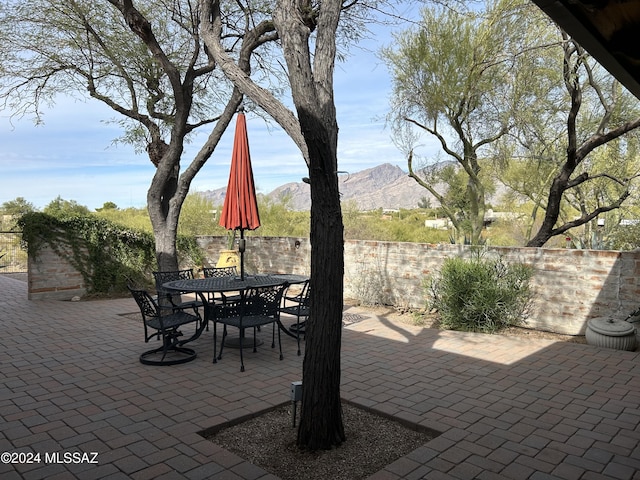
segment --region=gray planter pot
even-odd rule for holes
[[[618,320],[604,317],[602,318],[596,318],[589,320],[585,335],[586,340],[589,345],[613,349],[631,351],[635,350],[636,346],[636,336],[635,327],[624,320]]]

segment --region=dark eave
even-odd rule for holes
[[[582,46],[632,93],[640,99],[640,0],[533,0],[541,9]]]

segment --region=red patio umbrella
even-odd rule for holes
[[[239,249],[240,253],[241,279],[244,280],[244,255],[245,247],[244,230],[254,230],[260,226],[260,222],[251,163],[245,116],[242,109],[238,112],[232,155],[229,180],[219,224],[228,230],[240,230]]]

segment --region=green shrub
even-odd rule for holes
[[[453,258],[446,259],[438,276],[428,283],[429,307],[438,310],[441,327],[446,329],[490,333],[499,331],[507,327],[521,324],[524,320],[526,309],[530,299],[529,282],[534,270],[525,264],[507,264],[501,258],[496,260],[488,259],[479,255],[471,259]]]

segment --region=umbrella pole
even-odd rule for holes
[[[242,281],[244,281],[244,255],[246,244],[244,237],[244,229],[240,229],[240,235],[239,246],[240,258],[241,280]]]

